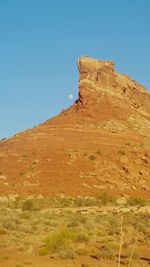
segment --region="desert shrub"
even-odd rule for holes
[[[109,243],[108,241],[106,246],[108,251],[109,250],[118,252],[119,250],[119,246],[120,246],[119,242],[114,241],[110,241]]]
[[[129,142],[125,143],[125,145],[129,146],[133,145]]]
[[[59,241],[57,241],[53,242],[56,244],[53,244],[51,242],[50,248],[48,243],[48,247],[46,243],[46,247],[41,248],[39,251],[39,256],[43,256],[47,255],[51,252],[54,253],[58,253],[58,256],[63,259],[74,259],[75,255],[75,253],[72,247],[70,246],[69,248],[69,241],[67,245],[67,242],[63,240],[64,241],[61,241],[60,247],[59,245],[56,250],[56,245],[57,247],[56,243]],[[49,241],[48,242],[49,244]]]
[[[111,227],[108,229],[107,230],[108,235],[112,236],[113,235],[120,235],[120,231],[119,227]]]
[[[42,247],[39,251],[39,256],[44,256],[49,254],[49,250],[48,247]]]
[[[60,207],[67,207],[72,205],[72,199],[69,197],[57,197],[55,200],[55,206]]]
[[[114,259],[115,255],[113,251],[111,250],[104,250],[99,252],[98,252],[96,256],[98,260],[103,259],[108,259],[109,260]]]
[[[29,225],[23,225],[23,224],[19,226],[18,229],[19,232],[28,233],[32,233],[33,231],[33,227],[32,227]]]
[[[66,250],[61,250],[59,253],[59,257],[63,259],[74,259],[75,257],[75,253],[73,249],[74,248],[69,247],[69,248],[64,249]]]
[[[78,197],[74,199],[74,206],[79,207],[80,207],[84,206],[83,202],[83,198],[82,197]]]
[[[95,224],[95,219],[94,218],[91,218],[87,219],[87,220],[84,227],[88,230],[92,230],[90,229],[94,230],[96,225]]]
[[[96,154],[101,155],[102,155],[101,151],[99,149],[98,151],[97,149]]]
[[[134,251],[132,258],[134,260],[138,260],[139,258],[139,254],[136,252],[138,251]],[[129,259],[131,254],[131,252],[127,252],[126,254],[126,258]]]
[[[25,154],[20,155],[24,158],[28,156]]]
[[[107,234],[105,230],[106,229],[102,229],[102,228],[98,230],[97,229],[96,236],[102,238],[103,237]]]
[[[79,223],[78,222],[74,220],[75,221],[73,221],[68,224],[68,227],[72,228],[80,226],[79,225]]]
[[[71,243],[71,242],[75,240],[75,232],[68,230],[62,230],[64,231],[59,231],[61,232],[51,234],[45,241],[45,246],[48,250],[49,252],[54,253],[58,253],[63,250],[67,249]]]
[[[145,206],[146,205],[148,201],[145,199],[141,197],[129,197],[131,198],[127,199],[127,205],[132,206],[138,206],[136,205]]]
[[[36,211],[41,209],[41,207],[39,201],[35,199],[28,199],[24,201],[22,206],[22,210],[25,211]]]
[[[84,197],[78,196],[80,197],[76,197],[73,202],[74,204],[74,206],[81,207],[86,206],[84,207],[88,206],[92,206],[97,205],[97,199],[93,197],[88,196]]]
[[[10,258],[10,257],[6,255],[6,256],[3,257],[4,260],[9,260]]]
[[[89,237],[87,233],[83,232],[79,232],[76,236],[75,241],[81,243],[88,243],[89,241]]]
[[[121,155],[126,155],[125,151],[121,150],[120,150],[117,152]]]
[[[115,204],[116,204],[116,200],[115,197],[114,197],[106,192],[104,192],[102,193],[97,195],[97,199],[99,200],[102,205]]]
[[[150,224],[148,227],[144,222],[140,221],[138,221],[135,223],[135,227],[138,231],[143,233],[144,235],[148,235],[149,237],[150,229]]]
[[[88,255],[89,253],[89,249],[88,249],[85,247],[79,247],[76,251],[77,255],[81,255],[79,256],[84,255]]]
[[[22,208],[23,211],[28,210],[30,211],[33,210],[33,205],[34,207],[33,202],[33,200],[27,200],[23,203]]]
[[[4,235],[7,234],[7,230],[3,228],[0,228],[0,235]]]
[[[17,225],[15,225],[14,221],[10,219],[8,219],[3,222],[3,226],[5,229],[12,230],[16,230],[17,229]]]
[[[68,230],[70,229],[66,229],[56,233],[52,233],[52,234],[48,236],[44,242],[44,247],[39,251],[39,255],[46,255],[49,253],[56,253],[62,258],[74,258],[75,254],[73,249],[76,242],[77,243],[87,243],[89,240],[89,238],[87,234],[83,232],[79,232]]]
[[[29,211],[27,210],[25,211],[24,209],[24,212],[19,215],[20,219],[26,219],[26,220],[30,219],[30,218],[32,214],[30,213],[30,209]]]
[[[92,154],[89,156],[90,161],[91,160],[96,160],[96,156]]]
[[[75,213],[77,214],[73,214],[71,222],[77,222],[79,224],[85,224],[87,220],[87,217],[84,215],[80,213]]]

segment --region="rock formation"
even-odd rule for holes
[[[93,59],[86,56],[79,59],[77,63],[80,75],[79,82],[79,97],[71,107],[63,111],[57,116],[27,131],[20,133],[9,139],[0,142],[0,194],[8,193],[35,194],[57,195],[62,193],[75,195],[80,194],[94,194],[100,191],[110,191],[115,194],[144,195],[148,196],[150,192],[150,94],[145,87],[133,80],[127,75],[115,72],[114,61],[100,60]]]
[[[149,114],[150,112],[150,94],[145,87],[133,80],[127,75],[117,73],[115,70],[113,61],[98,60],[87,57],[81,57],[78,61],[78,67],[80,75],[79,90],[81,98],[78,100],[85,98],[88,93],[91,92],[90,96],[93,97],[93,93],[96,92],[101,95],[107,93],[124,101],[129,101],[131,105],[140,110],[140,111],[144,111]]]

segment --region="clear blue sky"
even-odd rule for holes
[[[77,92],[78,72],[76,66],[76,59],[82,55],[87,55],[102,59],[111,59],[116,61],[116,67],[118,71],[131,74],[135,80],[136,79],[150,88],[150,0],[63,0],[1,0],[0,3],[0,138],[9,136],[20,130],[34,126],[41,122],[58,113],[62,108],[66,108],[74,101],[77,96]],[[70,100],[67,98],[68,94],[73,94],[74,99]]]

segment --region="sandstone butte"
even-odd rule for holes
[[[91,195],[103,191],[111,192],[115,194],[123,194],[139,196],[150,196],[150,92],[143,86],[132,79],[127,75],[115,72],[114,61],[98,60],[85,56],[80,58],[77,63],[80,75],[79,82],[79,94],[78,98],[73,105],[56,116],[41,124],[23,132],[18,133],[14,136],[8,139],[0,141],[0,195],[14,193],[36,195],[36,194],[51,195],[67,194],[70,195]]]

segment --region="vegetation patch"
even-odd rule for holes
[[[110,260],[117,267],[118,257],[120,248],[121,232],[122,234],[122,241],[121,262],[128,266],[133,248],[134,252],[132,256],[131,263],[133,262],[134,266],[144,266],[144,260],[141,259],[142,255],[142,251],[150,245],[149,231],[150,227],[150,217],[147,212],[149,200],[138,198],[127,198],[125,204],[118,204],[117,198],[105,192],[92,196],[84,196],[72,197],[63,195],[58,197],[50,198],[45,198],[41,196],[35,198],[30,196],[26,197],[16,197],[16,200],[12,202],[8,201],[0,202],[0,232],[1,242],[0,246],[3,250],[12,248],[17,251],[20,255],[28,255],[28,253],[34,257],[38,255],[45,257],[56,259],[73,260],[84,259],[83,262],[95,260],[102,266],[104,261],[107,262],[109,267]],[[26,258],[26,263],[22,260],[21,265],[32,265]],[[121,211],[115,213],[114,208]],[[96,267],[92,263],[90,267]],[[123,217],[122,230],[121,223]],[[14,257],[12,253],[11,260]],[[137,213],[142,209],[142,212]],[[5,260],[4,257],[0,260]],[[10,263],[8,258],[7,263]]]

